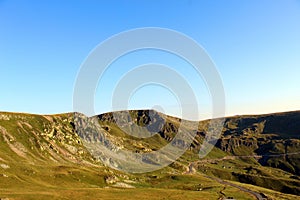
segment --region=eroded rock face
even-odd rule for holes
[[[224,133],[215,145],[222,150],[237,155],[263,155],[261,159],[259,159],[259,163],[265,166],[269,166],[282,169],[292,173],[300,174],[300,159],[296,157],[296,152],[300,152],[300,112],[294,112],[290,113],[284,113],[256,116],[239,117],[227,118],[224,128]]]
[[[227,139],[219,139],[216,145],[216,146],[222,150],[227,152],[234,153],[234,149],[242,146],[244,147],[248,147],[252,149],[256,149],[258,148],[258,144],[256,139],[252,138],[229,138]]]
[[[191,142],[187,139],[193,138],[187,128],[181,128],[181,133],[179,137],[175,137],[179,131],[180,120],[169,117],[161,113],[151,110],[136,110],[134,111],[121,111],[112,113],[108,113],[88,118],[79,114],[75,117],[74,124],[76,132],[82,140],[84,145],[95,158],[112,167],[118,169],[124,166],[128,167],[128,171],[133,160],[138,160],[139,165],[144,165],[150,168],[153,166],[159,166],[163,163],[167,162],[171,162],[174,157],[181,151],[185,152]],[[162,153],[155,153],[165,145],[170,143],[169,148],[171,147],[173,151],[162,151]]]
[[[92,161],[91,157],[82,144],[79,136],[74,131],[74,126],[72,126],[73,120],[73,114],[51,115],[33,115],[18,113],[2,113],[0,121],[0,137],[6,144],[11,151],[29,162],[35,162],[41,158],[45,158],[55,162],[79,162],[87,158],[87,160]]]
[[[163,127],[165,123],[164,115],[161,113],[157,112],[153,110],[132,110],[130,111],[124,111],[112,112],[99,115],[98,117],[101,122],[112,123],[114,123],[121,127],[122,127],[134,124],[137,126],[147,128],[148,131],[151,132],[155,133],[160,131]]]

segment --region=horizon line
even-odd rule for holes
[[[202,121],[216,119],[224,118],[241,117],[247,117],[262,116],[276,114],[285,114],[289,113],[300,112],[300,109],[298,110],[280,111],[276,112],[276,111],[268,113],[247,114],[241,114],[227,115],[223,117],[210,118],[204,119],[194,120],[184,119],[177,116],[172,115],[165,113],[159,111],[154,109],[130,109],[128,110],[124,110],[110,111],[97,114],[96,114],[90,117],[93,117],[106,114],[115,112],[134,111],[148,111],[146,110],[153,111],[166,115],[170,117],[172,117],[184,120],[191,121]],[[81,114],[86,116],[85,114],[80,112],[74,111],[58,113],[50,114],[32,113],[28,112],[24,112],[4,111],[0,111],[0,114],[21,114],[26,115],[45,116],[52,116],[70,114],[74,114],[76,113]]]

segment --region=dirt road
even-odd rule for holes
[[[250,194],[256,197],[257,200],[265,200],[265,198],[259,193],[243,187],[230,182],[227,182],[219,178],[208,176],[206,175],[204,176],[210,179],[214,180],[224,185],[228,185],[229,186],[234,187],[240,190]],[[189,165],[187,169],[186,174],[192,174],[197,173],[194,167],[194,164],[196,163],[189,163]]]

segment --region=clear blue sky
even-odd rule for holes
[[[130,29],[144,27],[160,27],[172,29],[183,33],[191,37],[204,47],[215,63],[223,79],[227,102],[227,115],[251,113],[261,113],[294,110],[300,109],[300,1],[284,0],[254,0],[242,1],[236,0],[204,1],[188,0],[176,1],[152,0],[60,1],[56,0],[46,1],[29,1],[0,0],[0,110],[5,111],[39,113],[57,113],[73,111],[72,103],[74,83],[81,64],[95,46],[112,35]],[[172,55],[161,55],[156,52],[144,51],[127,57],[113,64],[111,73],[108,71],[95,95],[95,108],[98,113],[110,111],[110,98],[113,87],[109,81],[116,80],[127,70],[131,67],[144,62],[159,61],[168,63],[167,58]],[[143,108],[161,104],[166,112],[176,115],[176,102],[171,94],[161,87],[147,86],[137,91],[130,101],[130,108]],[[204,84],[197,81],[192,72],[185,68],[185,63],[179,60],[175,64],[176,58],[170,58],[175,70],[183,72],[191,81],[191,85],[195,90],[204,114],[209,103],[209,99]],[[159,98],[151,99],[153,93]]]

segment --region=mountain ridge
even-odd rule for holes
[[[87,120],[92,119],[98,121],[101,134],[91,139],[99,142],[106,138],[110,139],[109,148],[114,151],[121,149],[142,154],[156,151],[174,139],[180,125],[184,120],[151,110],[132,110],[128,112],[133,120],[130,124],[127,118],[122,117],[119,125],[112,118],[113,114],[121,113],[126,111],[104,113],[89,118],[79,113],[67,113],[51,115],[41,115],[18,113],[0,112],[0,188],[14,188],[18,190],[19,185],[25,185],[28,189],[41,186],[66,188],[59,181],[65,182],[70,187],[98,188],[109,187],[115,187],[158,188],[152,184],[159,184],[159,188],[166,188],[163,182],[175,184],[168,189],[199,190],[214,184],[203,177],[209,176],[237,182],[250,184],[265,188],[272,189],[272,193],[289,198],[286,193],[300,195],[300,184],[299,171],[300,161],[299,154],[292,155],[287,153],[300,151],[299,126],[300,111],[296,111],[258,115],[226,117],[222,133],[215,146],[207,157],[200,160],[198,154],[202,143],[208,132],[208,123],[219,119],[204,120],[199,122],[194,140],[186,152],[177,160],[170,165],[157,171],[147,173],[139,175],[130,174],[107,167],[113,164],[118,165],[109,160],[93,155],[84,142],[84,138],[79,135],[76,129],[75,114],[81,116],[80,120]],[[119,126],[131,124],[136,126],[127,126],[131,130],[141,132],[144,128],[157,133],[145,138],[138,138],[139,135],[129,135]],[[264,191],[271,199],[273,195],[261,188],[256,191]],[[185,124],[184,129],[189,130],[189,124]],[[155,164],[155,159],[146,161]],[[214,195],[213,188],[207,190]],[[200,182],[207,186],[197,186]],[[286,156],[273,157],[274,154]],[[227,193],[234,196],[236,193]],[[74,187],[74,183],[80,184]],[[266,155],[258,158],[262,154]],[[0,189],[0,194],[4,191]]]
[[[283,111],[266,113],[252,114],[241,114],[227,115],[223,117],[210,118],[204,119],[194,120],[184,119],[185,120],[190,121],[194,121],[198,122],[215,119],[223,118],[227,118],[246,117],[261,117],[269,115],[274,115],[274,114],[278,115],[282,114],[282,115],[290,113],[295,113],[300,112],[300,110],[291,110],[287,111]],[[35,113],[27,112],[1,111],[0,109],[0,113],[3,114],[21,114],[28,115],[47,116],[56,116],[68,114],[80,114],[84,115],[88,117],[88,116],[83,113],[75,111],[70,111],[58,113],[49,114],[47,113]],[[123,110],[109,111],[101,113],[96,114],[90,117],[100,116],[98,115],[100,115],[112,113],[117,112],[138,111],[141,110],[151,111],[154,111],[161,114],[169,116],[174,118],[183,119],[179,117],[153,109],[131,109],[129,110]]]

